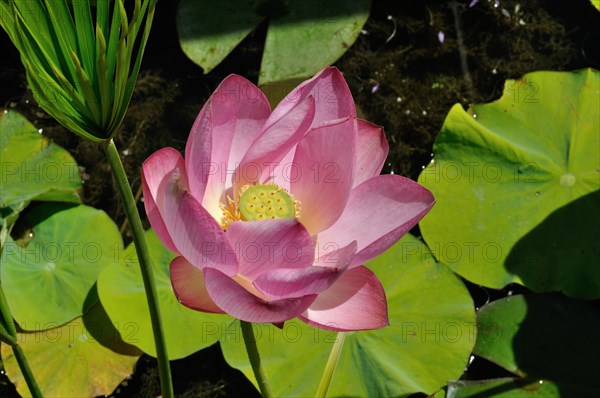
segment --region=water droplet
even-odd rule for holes
[[[476,113],[471,116],[475,119],[477,119],[478,115]]]
[[[43,133],[43,129],[41,127],[39,130],[38,128],[38,133],[41,134]]]
[[[538,197],[542,194],[538,191],[538,192],[535,193],[535,196]]]
[[[422,113],[423,116],[427,115],[427,111],[423,110]]]
[[[401,102],[402,102],[402,98],[401,97],[397,97],[396,100],[398,103]]]
[[[407,115],[408,115],[412,112],[410,110],[406,110],[404,113]]]

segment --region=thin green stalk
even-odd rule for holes
[[[263,397],[268,398],[273,397],[264,371],[261,365],[260,357],[251,323],[240,320],[242,333],[244,339],[245,345],[254,374],[259,386],[260,391]]]
[[[161,389],[163,398],[174,398],[171,374],[168,358],[163,326],[161,319],[154,275],[144,231],[133,194],[117,149],[112,139],[109,139],[104,149],[108,160],[111,167],[132,233],[143,279],[153,330],[159,370]]]
[[[11,344],[12,349],[23,376],[33,398],[42,398],[43,396],[24,354],[16,339],[17,339],[17,331],[4,294],[2,287],[0,282],[0,310],[3,325],[16,344]]]
[[[345,333],[338,333],[337,338],[333,345],[327,362],[319,385],[317,390],[316,397],[320,398],[322,397],[326,397],[327,393],[332,377],[337,365],[343,345],[345,338]]]
[[[1,341],[13,347],[18,344],[16,339],[6,331],[2,321],[2,325],[0,325],[0,341]]]

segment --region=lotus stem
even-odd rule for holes
[[[42,393],[32,372],[21,346],[18,345],[16,328],[0,282],[0,311],[2,319],[2,325],[6,330],[10,336],[4,336],[2,337],[10,337],[15,344],[10,344],[22,374],[33,398],[41,398],[43,397]]]
[[[455,29],[457,37],[457,41],[459,52],[462,72],[468,88],[471,99],[473,99],[474,93],[474,87],[468,64],[467,55],[467,51],[464,43],[460,13],[458,9],[460,5],[455,0],[449,4],[453,14],[455,25]]]
[[[345,338],[346,333],[338,333],[336,337],[337,337],[333,345],[327,362],[319,385],[317,390],[316,397],[320,398],[322,397],[326,397],[333,374],[335,371],[338,362]]]
[[[109,138],[104,149],[113,173],[119,194],[122,200],[129,225],[131,230],[144,284],[154,336],[159,372],[161,388],[163,398],[173,398],[174,394],[172,384],[172,380],[166,345],[157,294],[155,279],[144,231],[131,188],[117,149],[113,140]]]
[[[266,398],[272,397],[272,394],[263,368],[262,368],[259,354],[254,334],[251,323],[240,320],[242,333],[244,339],[246,350],[248,354],[250,362],[262,396]]]

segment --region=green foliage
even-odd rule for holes
[[[103,396],[111,394],[121,381],[133,372],[135,364],[142,352],[120,338],[117,331],[122,332],[127,329],[129,339],[135,340],[135,325],[125,325],[111,324],[101,305],[97,303],[83,315],[57,328],[18,333],[18,341],[27,354],[28,361],[45,396],[50,397],[84,397]],[[30,395],[10,346],[2,343],[1,352],[4,366],[8,375],[19,393],[25,397]]]
[[[418,239],[408,235],[379,257],[367,264],[383,282],[388,299],[390,326],[379,330],[347,333],[338,364],[329,389],[329,396],[387,396],[404,397],[416,392],[433,393],[445,385],[447,380],[460,377],[476,340],[475,316],[471,297],[461,281],[443,264],[436,263],[430,251]],[[311,327],[296,319],[285,323],[283,331],[271,325],[254,325],[261,360],[275,396],[313,396],[333,343],[338,337],[336,333]],[[251,380],[255,382],[244,346],[238,322],[222,330],[222,349],[229,364],[239,369]],[[290,373],[294,377],[290,383]]]
[[[97,301],[93,287],[102,269],[115,261],[115,257],[122,249],[122,239],[114,222],[102,211],[82,205],[72,205],[53,203],[44,203],[35,207],[19,220],[20,229],[25,229],[25,236],[17,241],[8,238],[2,253],[1,270],[2,287],[6,296],[11,312],[21,328],[25,330],[42,330],[56,327],[84,314],[87,309]]]
[[[597,339],[597,332],[600,328],[600,311],[590,304],[562,297],[558,295],[519,295],[495,301],[481,308],[477,317],[479,328],[474,353],[495,363],[515,374],[524,378],[505,383],[499,392],[505,391],[508,396],[529,396],[524,394],[528,391],[536,391],[544,386],[548,391],[555,390],[560,393],[545,396],[596,397],[600,395],[600,389],[597,382],[597,361],[600,354],[600,345],[594,343]],[[500,379],[488,383],[500,383]],[[509,395],[507,391],[512,391],[516,395]],[[468,395],[458,394],[453,396],[460,397]],[[521,395],[516,394],[522,389]]]
[[[155,276],[169,356],[171,360],[182,358],[211,345],[218,341],[220,334],[216,332],[232,321],[230,316],[204,313],[189,309],[178,302],[171,285],[169,273],[169,263],[176,256],[162,245],[153,231],[148,229],[146,236]],[[143,286],[143,281],[134,246],[129,244],[119,260],[106,268],[98,278],[98,290],[100,299],[112,321],[116,324],[130,324],[136,326],[136,340],[131,342],[149,355],[157,356],[155,348],[147,301]],[[129,330],[121,330],[123,334]]]
[[[68,129],[93,141],[102,141],[112,137],[122,121],[133,91],[154,14],[156,0],[135,0],[132,18],[128,19],[123,0],[99,1],[95,11],[96,18],[93,22],[90,0],[80,0],[72,3],[65,0],[0,0],[0,22],[19,51],[27,73],[27,78],[36,100],[41,107]]]
[[[17,112],[7,111],[0,115],[0,167],[2,178],[0,185],[0,212],[3,217],[13,209],[23,208],[32,200],[75,202],[80,202],[77,192],[81,187],[81,180],[77,164],[67,151],[55,144],[50,142],[38,132],[36,128]]]
[[[559,398],[561,395],[557,386],[549,382],[537,380],[523,380],[509,377],[485,380],[462,380],[449,382],[446,398],[475,398],[479,397],[508,398]],[[574,396],[583,398],[587,395],[576,394]],[[586,391],[580,391],[582,394]]]
[[[600,195],[600,120],[597,113],[600,108],[600,72],[588,69],[570,73],[558,72],[536,72],[506,82],[503,96],[494,103],[474,106],[465,112],[459,104],[452,108],[434,145],[435,158],[419,177],[419,181],[433,192],[437,202],[431,212],[420,224],[424,238],[436,257],[460,275],[477,284],[499,288],[513,282],[520,283],[537,292],[561,291],[573,298],[592,299],[600,297],[600,251],[597,243],[600,214],[598,207]]]
[[[177,24],[181,47],[191,60],[200,65],[207,74],[222,61],[252,30],[265,19],[269,19],[269,24],[262,61],[259,79],[260,84],[300,77],[306,77],[333,63],[354,43],[369,14],[370,0],[335,0],[331,1],[311,0],[278,1],[266,0],[235,0],[226,2],[214,0],[182,0],[178,9]]]

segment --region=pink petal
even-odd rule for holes
[[[379,175],[382,169],[389,150],[389,146],[384,131],[382,127],[360,119],[358,119],[358,135],[356,147],[357,153],[353,188],[369,178]]]
[[[355,118],[326,122],[319,127],[310,131],[300,142],[297,146],[294,162],[300,173],[300,179],[291,182],[291,193],[300,201],[301,209],[301,221],[312,235],[324,230],[329,227],[340,217],[346,204],[352,187],[357,127]]]
[[[302,224],[295,219],[270,219],[257,221],[240,221],[232,223],[227,230],[226,236],[230,244],[235,250],[239,263],[238,274],[249,280],[253,280],[262,274],[278,268],[302,268],[311,266],[314,259],[314,242]]]
[[[338,251],[336,258],[329,259],[337,261],[325,267],[321,266],[310,266],[305,268],[293,269],[276,269],[272,271],[264,273],[253,282],[253,286],[262,294],[271,298],[276,299],[299,297],[310,294],[318,294],[329,288],[344,272],[350,264],[353,256],[356,251],[356,242],[353,243]]]
[[[179,152],[172,148],[164,148],[152,154],[143,164],[142,169],[142,184],[145,210],[151,225],[162,243],[172,251],[177,253],[177,248],[173,242],[161,214],[164,210],[164,206],[166,191],[170,182],[171,176],[175,173],[179,174],[185,182],[185,170],[184,161]]]
[[[179,301],[187,307],[200,311],[212,313],[223,313],[223,311],[216,305],[207,292],[202,271],[188,262],[184,257],[177,257],[170,263],[170,272],[171,282],[175,293]]]
[[[361,266],[347,271],[327,290],[320,294],[314,302],[299,318],[309,324],[323,329],[339,331],[372,330],[388,326],[387,304],[384,289],[377,277],[367,267]]]
[[[315,107],[314,98],[310,97],[301,102],[260,134],[247,151],[238,168],[234,177],[234,193],[236,196],[243,185],[265,181],[272,173],[273,169],[307,132],[314,117]]]
[[[327,67],[318,73],[312,78],[302,83],[288,94],[278,105],[273,111],[266,124],[268,126],[272,125],[286,114],[297,104],[310,96],[314,97],[316,105],[316,111],[313,123],[313,128],[324,122],[331,120],[349,117],[356,117],[355,105],[350,91],[347,84],[339,70],[334,67]]]
[[[349,242],[356,240],[358,244],[358,251],[353,260],[352,267],[362,264],[382,253],[390,247],[416,224],[431,208],[435,201],[432,194],[426,189],[410,179],[395,175],[380,175],[372,178],[362,183],[351,191],[349,200],[343,213],[334,225],[318,235],[318,249],[323,253],[331,251],[331,248],[346,246]]]
[[[163,168],[153,157],[144,164],[144,175],[149,195],[156,186],[156,180],[160,180],[154,200],[156,207],[149,203],[147,210],[152,215],[151,224],[156,228],[158,237],[174,252],[179,253],[195,266],[199,268],[210,267],[218,267],[229,275],[236,275],[238,266],[235,256],[224,256],[223,253],[233,252],[220,225],[215,220],[198,202],[187,190],[187,179],[182,169],[183,165],[181,158],[177,166],[165,163]],[[162,177],[156,177],[166,172]],[[175,155],[168,155],[172,159]]]
[[[191,193],[198,199],[202,198],[202,205],[217,218],[220,214],[219,205],[225,198],[225,190],[231,186],[235,168],[247,150],[258,135],[270,113],[270,107],[264,95],[255,85],[238,75],[230,75],[220,84],[203,107],[192,128],[186,147],[186,166],[190,180]]]
[[[238,264],[234,256],[227,256],[234,251],[229,245],[224,232],[214,219],[191,195],[185,192],[178,204],[176,200],[172,200],[173,208],[169,217],[173,224],[171,235],[180,253],[190,262],[197,267],[201,268],[210,267],[217,268],[226,274],[231,276],[237,274]]]
[[[218,270],[211,268],[205,268],[204,273],[206,287],[208,292],[218,307],[222,309],[227,313],[239,319],[249,322],[282,322],[296,317],[307,309],[315,299],[317,295],[309,295],[301,297],[278,300],[268,301],[258,297],[250,293],[235,281]]]

